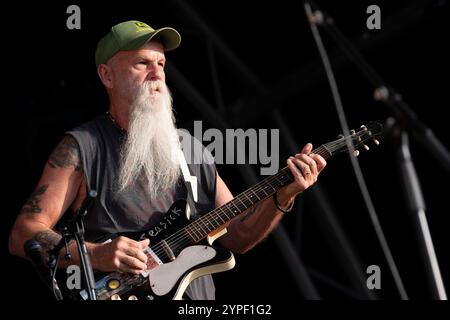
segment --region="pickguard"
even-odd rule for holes
[[[200,264],[212,259],[216,256],[216,250],[210,246],[198,245],[190,246],[182,250],[178,256],[174,261],[160,265],[150,271],[149,276],[149,284],[153,293],[159,296],[163,296],[170,292],[186,271]]]

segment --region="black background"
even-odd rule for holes
[[[79,1],[54,4],[17,2],[5,11],[4,64],[6,91],[4,127],[4,184],[6,192],[2,238],[2,252],[8,290],[15,296],[48,300],[50,296],[35,277],[31,265],[7,253],[7,237],[15,218],[25,200],[35,187],[47,157],[64,131],[107,110],[107,98],[95,71],[94,54],[97,41],[113,24],[132,19],[143,21],[154,27],[172,26],[182,34],[182,43],[178,49],[165,55],[168,60],[213,107],[217,106],[208,57],[208,44],[214,44],[180,5],[179,1],[169,0],[161,2],[120,3]],[[258,80],[259,86],[248,84],[233,62],[226,58],[222,50],[213,45],[225,111],[222,116],[232,128],[277,128],[271,110],[278,107],[299,147],[310,141],[316,146],[333,139],[342,131],[325,74],[301,2],[287,0],[264,3],[257,1],[190,1],[189,5],[211,32],[234,53]],[[428,124],[446,148],[450,148],[446,110],[450,104],[448,95],[449,53],[448,46],[448,1],[443,1],[319,1],[320,6],[331,15],[342,32],[358,45],[366,59],[389,84],[399,92],[421,120]],[[412,221],[404,201],[393,145],[388,139],[382,145],[362,154],[359,159],[376,211],[409,296],[413,299],[430,299],[431,295]],[[351,275],[340,262],[343,256],[313,198],[309,189],[297,202],[300,212],[285,216],[282,223],[291,239],[299,244],[297,249],[321,298],[328,300],[366,299],[352,284]],[[331,159],[318,184],[334,210],[336,218],[362,266],[377,265],[381,267],[381,289],[374,292],[375,298],[398,300],[399,296],[372,225],[347,155]],[[237,256],[237,266],[231,271],[215,275],[218,299],[225,301],[232,298],[240,301],[303,300],[302,290],[298,288],[274,238],[270,237],[247,254]],[[448,176],[437,161],[415,140],[411,140],[411,149],[427,207],[427,217],[446,288],[450,287]],[[383,122],[394,114],[391,109],[372,99],[373,87],[355,66],[341,54],[333,40],[321,30],[325,46],[328,50],[350,127],[356,128],[370,120]],[[203,128],[216,127],[182,92],[168,71],[167,82],[172,91],[179,127],[192,129],[193,120],[204,120]],[[247,187],[234,165],[219,165],[218,171],[235,195]],[[67,7],[76,3],[81,9],[81,30],[70,30],[66,27]],[[368,30],[366,7],[376,3],[381,9],[381,30]],[[283,160],[290,152],[281,138],[280,151]]]

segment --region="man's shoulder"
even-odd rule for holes
[[[105,120],[105,116],[103,113],[102,115],[98,115],[98,116],[79,125],[69,130],[68,132],[93,132],[99,129],[99,128]]]
[[[79,146],[91,146],[91,148],[97,146],[102,138],[102,132],[105,125],[104,115],[100,115],[77,126],[65,132],[65,134],[73,137],[77,142]]]

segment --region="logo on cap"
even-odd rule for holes
[[[140,32],[144,31],[151,30],[151,29],[147,24],[142,22],[137,21],[133,24],[135,24],[137,30],[136,31],[136,32]]]

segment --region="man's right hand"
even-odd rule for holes
[[[135,274],[139,274],[147,269],[147,256],[143,253],[143,249],[149,246],[149,240],[136,241],[129,238],[120,236],[108,243],[100,244],[91,244],[92,246],[90,251],[91,261],[94,269],[101,271],[105,271],[109,272],[116,271],[125,272]]]

